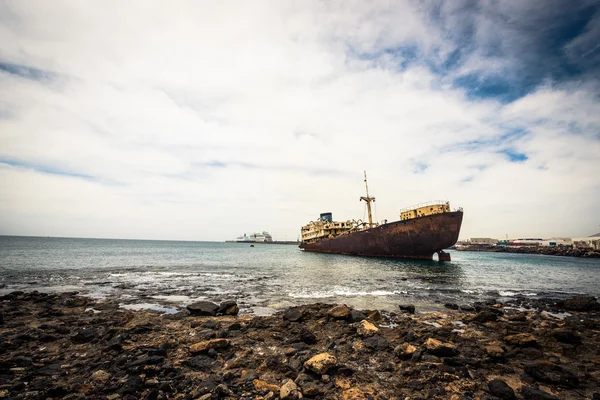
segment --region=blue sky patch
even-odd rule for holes
[[[522,162],[528,160],[528,156],[524,153],[520,153],[516,151],[508,149],[504,149],[497,152],[500,154],[506,155],[509,160],[509,161],[517,163]]]
[[[86,180],[97,181],[97,178],[90,175],[78,173],[59,168],[47,166],[40,165],[32,163],[18,161],[14,160],[4,159],[0,159],[0,164],[8,165],[12,167],[31,170],[42,173],[54,175],[64,176],[84,179]]]
[[[13,75],[18,76],[25,79],[39,81],[50,81],[55,79],[57,75],[52,72],[17,64],[7,63],[0,62],[0,71]]]

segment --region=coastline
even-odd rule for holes
[[[185,311],[174,314],[126,310],[113,301],[99,301],[72,293],[14,292],[0,297],[0,398],[63,399],[294,399],[300,397],[322,399],[381,399],[430,398],[436,399],[503,398],[599,398],[600,376],[600,304],[592,297],[563,300],[520,298],[503,304],[492,301],[467,305],[448,304],[442,312],[420,312],[405,304],[395,312],[351,309],[342,305],[317,303],[284,309],[271,316],[234,315],[197,316]],[[231,313],[236,314],[238,309],[229,304]]]
[[[589,249],[578,249],[570,247],[547,247],[525,246],[518,247],[498,246],[472,246],[467,245],[456,248],[457,251],[486,252],[506,253],[517,254],[535,254],[544,255],[563,256],[589,258],[600,258],[600,251]]]

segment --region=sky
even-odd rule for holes
[[[557,237],[587,236],[600,231],[600,2],[586,0],[462,1],[192,1],[10,1],[0,0],[0,234],[17,235],[224,241],[246,233],[269,231],[276,240],[296,240],[301,226],[329,211],[337,221],[365,217],[363,170],[367,171],[370,194],[375,197],[375,219],[399,220],[399,209],[426,201],[443,200],[465,211],[460,237]]]

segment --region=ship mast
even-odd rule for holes
[[[366,197],[360,197],[360,200],[364,200],[366,202],[368,214],[369,223],[369,227],[372,228],[373,226],[372,217],[371,206],[371,202],[375,202],[375,197],[369,197],[367,180],[366,171],[364,171],[364,180],[366,188]]]

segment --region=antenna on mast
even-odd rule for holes
[[[366,202],[368,214],[369,223],[369,227],[372,228],[373,226],[372,217],[371,206],[371,202],[375,202],[375,197],[369,197],[368,188],[367,178],[366,173],[366,169],[364,172],[364,180],[366,188],[366,197],[360,197],[360,200],[364,200]]]

